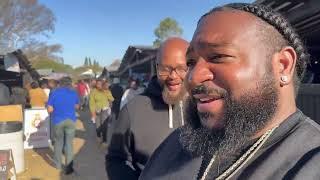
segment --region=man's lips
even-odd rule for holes
[[[223,96],[216,94],[212,95],[202,94],[196,94],[192,97],[196,100],[197,104],[197,108],[199,112],[209,112],[216,109],[220,109],[223,105]]]
[[[198,103],[208,103],[212,101],[219,100],[217,99],[221,99],[224,98],[220,95],[212,95],[200,94],[196,94],[192,96],[194,97],[194,100],[195,98]]]
[[[167,86],[170,91],[175,91],[179,89],[181,85],[181,83],[166,83]]]

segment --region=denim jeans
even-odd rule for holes
[[[75,122],[69,119],[67,119],[58,124],[54,125],[54,137],[55,141],[54,146],[54,159],[57,169],[61,169],[62,164],[61,162],[62,154],[63,150],[64,150],[65,158],[66,162],[65,163],[67,166],[73,159],[73,141],[75,134]]]
[[[104,143],[105,141],[106,143],[107,127],[108,127],[107,123],[107,119],[109,116],[110,112],[107,110],[102,110],[101,112],[97,113],[96,120],[96,127],[97,135],[98,137],[102,137]]]

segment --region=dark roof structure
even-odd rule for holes
[[[124,73],[128,73],[129,69],[134,69],[135,72],[143,72],[150,68],[150,63],[148,66],[148,62],[155,61],[156,57],[157,48],[155,48],[151,46],[129,46],[123,58],[117,73],[118,76],[122,76]]]
[[[40,76],[36,70],[31,66],[31,64],[27,58],[20,49],[11,53],[6,54],[8,55],[12,55],[15,57],[19,64],[20,72],[7,71],[4,67],[4,66],[1,65],[0,70],[0,81],[10,87],[15,86],[22,86],[26,83],[30,82],[34,80],[39,80]],[[2,55],[0,58],[1,63],[4,63],[4,59],[6,55]]]
[[[105,66],[103,69],[102,74],[101,72],[100,78],[105,78],[107,79],[115,76],[115,73],[116,75],[121,64],[121,61],[120,60],[116,60],[109,65],[110,66]]]
[[[316,74],[315,78],[312,82],[320,83],[320,39],[320,0],[258,0],[253,3],[262,4],[268,6],[284,15],[290,22],[294,26],[298,33],[304,40],[309,52],[311,55],[311,61],[307,71],[315,73]]]
[[[295,27],[299,34],[307,40],[308,45],[316,46],[320,47],[319,43],[320,41],[320,0],[258,0],[254,3],[262,4],[270,7],[284,15],[291,23]]]
[[[30,62],[27,58],[23,53],[21,50],[18,50],[11,53],[16,56],[19,62],[19,65],[22,70],[23,68],[23,71],[27,72],[31,75],[32,79],[37,80],[41,79],[39,74],[32,66]]]

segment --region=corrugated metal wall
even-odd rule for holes
[[[302,84],[299,91],[299,94],[296,101],[297,103],[297,105],[301,111],[314,120],[320,124],[320,84]]]

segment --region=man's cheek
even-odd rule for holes
[[[185,79],[183,82],[183,83],[184,88],[189,92],[187,93],[191,94],[192,87],[191,86],[188,80],[189,79]],[[188,76],[185,77],[188,78]]]

